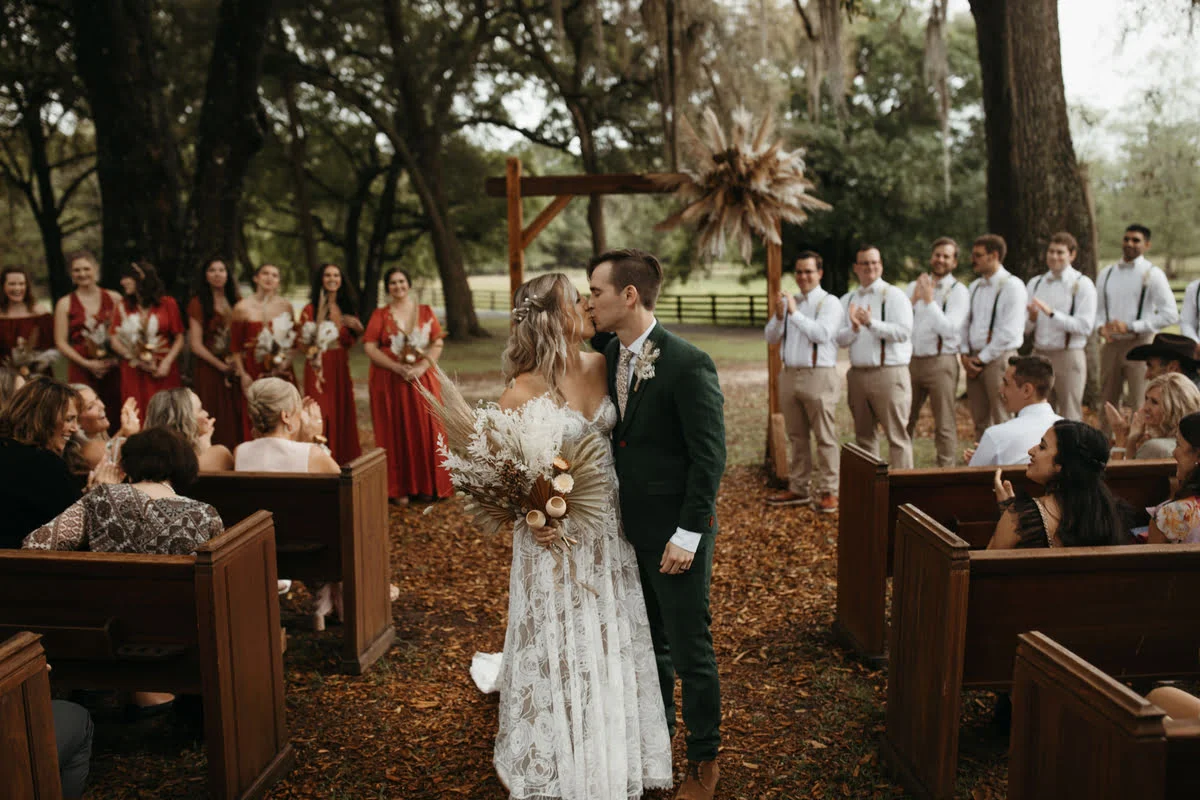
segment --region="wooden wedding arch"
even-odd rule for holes
[[[674,190],[663,187],[644,174],[555,175],[523,177],[521,159],[511,157],[507,159],[505,178],[487,178],[484,189],[489,197],[506,197],[510,300],[524,280],[525,252],[536,238],[570,202],[577,195],[596,195],[670,194]],[[787,477],[786,437],[777,392],[781,362],[778,345],[767,345],[769,410],[767,438],[767,466],[777,480]],[[781,290],[782,245],[767,242],[767,301],[768,309]],[[554,197],[526,227],[524,221],[523,202],[524,197]]]

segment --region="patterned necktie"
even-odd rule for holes
[[[630,350],[622,347],[620,351],[619,360],[616,376],[616,382],[618,405],[621,417],[624,417],[628,399],[630,376],[630,366],[634,353]]]

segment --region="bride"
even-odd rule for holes
[[[514,526],[508,626],[495,684],[500,693],[498,730],[493,762],[511,797],[520,800],[622,800],[639,797],[644,790],[672,787],[671,749],[635,553],[622,534],[609,444],[610,513],[596,530],[579,530],[566,518],[567,532],[574,541],[565,563],[537,539],[552,540],[550,529],[531,530],[522,519]],[[526,282],[515,295],[514,324],[503,358],[503,375],[509,386],[499,400],[502,409],[517,409],[528,403],[551,403],[562,423],[565,441],[599,430],[606,440],[618,418],[608,394],[606,364],[603,355],[580,352],[581,343],[595,333],[585,301],[564,274],[550,274]],[[478,655],[472,671],[482,688],[488,689],[487,656]]]

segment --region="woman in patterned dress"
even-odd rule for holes
[[[349,365],[349,349],[363,332],[363,325],[355,315],[356,299],[354,291],[338,265],[330,263],[319,268],[314,275],[310,302],[301,312],[300,323],[314,322],[318,325],[328,320],[338,328],[338,341],[324,353],[306,357],[304,376],[304,394],[316,400],[327,423],[326,435],[332,456],[341,465],[361,455],[353,387]]]
[[[0,363],[14,369],[26,378],[35,373],[48,374],[49,362],[40,360],[26,361],[54,347],[53,318],[49,313],[38,313],[31,279],[27,271],[20,267],[7,267],[0,271]]]
[[[276,265],[265,263],[258,268],[253,277],[255,293],[237,302],[232,313],[230,348],[243,395],[241,409],[243,441],[251,440],[253,428],[246,410],[244,395],[255,380],[263,376],[280,377],[295,384],[291,361],[291,352],[273,354],[260,352],[257,346],[259,334],[275,320],[283,315],[294,319],[294,310],[290,302],[278,295],[281,283],[281,273]]]
[[[54,339],[56,348],[68,361],[68,382],[90,385],[108,409],[116,409],[123,406],[117,357],[110,345],[110,331],[121,297],[115,292],[103,289],[98,285],[99,265],[93,254],[83,249],[68,255],[67,260],[70,276],[76,289],[56,302],[54,314]]]
[[[236,282],[230,276],[225,262],[221,259],[211,259],[199,274],[196,289],[187,307],[190,346],[195,357],[193,363],[193,389],[204,407],[212,414],[215,424],[212,442],[232,449],[242,441],[242,391],[230,350],[232,311],[238,301]]]
[[[139,412],[143,415],[151,397],[158,392],[182,385],[177,360],[184,343],[184,327],[176,301],[166,293],[164,285],[153,265],[143,261],[130,264],[122,270],[120,282],[124,298],[117,311],[112,330],[112,348],[124,359],[120,365],[122,398],[135,398]]]
[[[389,498],[400,505],[407,504],[410,498],[429,499],[450,496],[452,489],[449,474],[441,464],[436,451],[437,439],[442,430],[415,386],[418,382],[440,399],[440,385],[435,371],[431,371],[442,351],[443,334],[432,309],[427,305],[420,305],[410,296],[411,281],[407,271],[393,266],[384,276],[391,302],[373,313],[364,336],[364,349],[371,362],[369,373],[370,400],[376,444],[387,451]]]

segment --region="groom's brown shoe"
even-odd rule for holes
[[[676,795],[675,800],[712,800],[720,774],[719,768],[715,760],[703,762],[688,762],[686,777]]]

